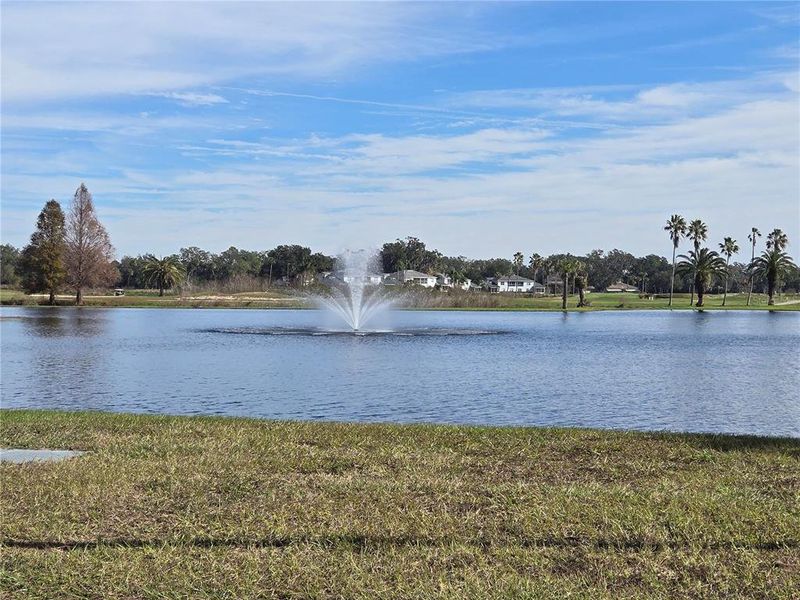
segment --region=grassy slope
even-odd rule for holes
[[[25,411],[3,411],[0,446],[82,448],[91,454],[58,464],[0,465],[2,512],[2,573],[0,593],[15,597],[372,598],[535,598],[564,596],[590,598],[659,597],[791,597],[800,586],[800,440],[606,432],[588,430],[331,424]]]
[[[121,297],[105,296],[85,296],[86,306],[117,307],[175,307],[280,308],[302,308],[310,306],[303,298],[284,291],[260,292],[250,292],[237,294],[181,298],[177,296],[168,295],[161,297],[152,292],[132,291]],[[494,295],[482,294],[442,295],[422,296],[419,308],[478,310],[561,310],[561,297],[522,297],[511,294]],[[581,310],[647,309],[668,309],[668,298],[644,299],[633,293],[618,294],[597,293],[586,295],[592,306]],[[767,306],[767,296],[755,293],[751,307],[746,306],[746,294],[729,294],[725,309],[749,309],[800,310],[800,295],[788,295],[778,299],[778,305],[771,307]],[[43,296],[28,296],[17,290],[0,289],[0,305],[35,305],[46,300]],[[706,309],[722,309],[722,295],[707,295]],[[690,309],[688,293],[675,296],[673,308],[678,309]],[[59,296],[58,303],[64,305],[72,305],[75,299],[70,296]],[[569,296],[568,309],[576,310],[577,296]]]

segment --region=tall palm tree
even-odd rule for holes
[[[545,286],[545,295],[547,295],[549,291],[548,288],[547,280],[551,274],[557,272],[557,265],[554,259],[549,257],[542,260],[543,282]],[[552,293],[555,295],[555,285]]]
[[[707,248],[701,248],[696,251],[689,251],[687,255],[678,256],[681,260],[676,267],[679,274],[693,274],[694,286],[697,291],[697,307],[703,307],[705,290],[709,287],[715,276],[720,276],[724,274],[725,268],[725,261],[720,257],[718,253]]]
[[[719,245],[721,254],[726,256],[725,270],[724,291],[722,306],[726,306],[726,301],[728,288],[729,270],[730,259],[732,255],[738,253],[740,249],[736,241],[731,237],[725,237],[723,241]]]
[[[767,281],[768,293],[768,305],[774,305],[774,294],[784,274],[791,268],[795,266],[790,257],[784,252],[775,247],[772,247],[762,253],[760,257],[756,258],[751,265],[751,274],[765,277]]]
[[[538,274],[544,263],[544,260],[542,256],[537,253],[533,253],[529,260],[529,267],[533,273],[534,282],[537,278]]]
[[[183,267],[176,256],[169,256],[159,259],[152,255],[146,255],[143,270],[144,276],[149,285],[155,284],[159,290],[159,296],[163,296],[165,288],[170,288],[179,285],[185,279],[185,273]]]
[[[571,258],[564,258],[559,262],[558,267],[559,272],[562,274],[562,310],[566,310],[567,306],[567,301],[569,276],[577,272],[578,268],[578,261]]]
[[[780,229],[777,228],[768,234],[766,245],[768,249],[774,248],[780,252],[784,250],[788,244],[788,236]]]
[[[751,266],[755,259],[755,247],[757,242],[757,238],[761,237],[762,234],[760,232],[756,227],[752,227],[750,235],[749,233],[748,238],[752,245],[751,262]],[[747,306],[750,306],[752,293],[753,289],[753,275],[751,270],[749,280],[749,287],[747,301]]]
[[[695,219],[690,222],[687,229],[687,238],[693,241],[695,255],[699,252],[700,248],[702,242],[706,241],[708,233],[708,227],[701,219]],[[692,306],[694,302],[694,296],[695,288],[693,277],[691,288],[690,306]]]
[[[577,305],[578,308],[584,307],[588,305],[585,300],[585,288],[587,287],[588,277],[585,265],[581,262],[577,262],[577,269],[574,278],[574,284],[578,291],[579,297],[579,301]]]
[[[513,263],[516,275],[518,275],[523,265],[524,259],[524,254],[521,252],[516,252],[513,256]]]
[[[669,302],[668,306],[672,307],[675,275],[676,269],[676,251],[679,245],[681,238],[685,235],[687,226],[684,218],[677,214],[673,214],[665,225],[664,230],[668,232],[673,245],[672,266],[672,275]]]

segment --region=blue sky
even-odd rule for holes
[[[400,236],[415,235],[448,254],[473,257],[621,248],[637,253],[670,253],[661,225],[674,212],[707,220],[713,245],[729,234],[745,245],[749,227],[785,229],[794,247],[800,243],[800,115],[798,110],[800,3],[231,3],[74,3],[2,2],[1,236],[5,243],[25,244],[44,201],[53,197],[66,204],[81,180],[87,183],[119,254],[170,253],[184,247],[267,249],[281,243],[302,243],[333,254],[346,247],[373,246]]]

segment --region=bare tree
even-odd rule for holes
[[[83,304],[83,289],[102,285],[106,286],[114,283],[116,271],[112,264],[114,248],[111,244],[108,234],[97,218],[94,207],[92,197],[86,186],[82,183],[75,193],[67,220],[66,231],[66,248],[67,282],[76,290],[76,305]]]

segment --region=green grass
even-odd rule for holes
[[[109,294],[84,296],[85,306],[92,307],[191,308],[304,308],[305,304],[303,298],[280,292],[255,292],[246,294],[189,296],[185,297],[170,294],[160,297],[157,292],[141,290],[130,290],[123,296],[114,296]],[[46,305],[47,297],[39,295],[27,295],[18,290],[0,289],[0,305],[14,305],[31,306]],[[74,306],[74,295],[59,295],[56,302],[60,306]]]
[[[636,293],[593,293],[585,295],[590,306],[580,309],[576,308],[578,300],[577,296],[568,296],[568,309],[581,311],[642,309],[669,309],[669,297],[656,297],[649,299]],[[768,307],[766,294],[753,294],[750,307],[746,306],[747,294],[728,294],[725,307],[722,306],[723,295],[705,295],[703,309],[742,310],[766,309],[775,310],[800,310],[800,295],[792,294],[776,298],[776,305]],[[507,293],[500,308],[511,310],[561,310],[562,297],[516,297]],[[689,310],[693,308],[690,304],[691,299],[689,294],[676,294],[673,299],[673,310]]]
[[[691,598],[792,598],[800,587],[800,440],[700,435],[653,434],[564,429],[364,425],[27,411],[1,411],[0,445],[89,450],[84,457],[53,464],[0,465],[2,512],[0,596],[19,598]]]
[[[92,307],[157,307],[192,308],[311,308],[310,304],[301,296],[288,291],[248,292],[224,295],[180,296],[168,294],[161,298],[152,290],[128,290],[125,296],[97,295],[85,295],[85,305]],[[561,310],[561,298],[553,296],[543,297],[534,297],[512,294],[496,294],[474,293],[466,294],[424,293],[415,295],[410,308],[422,308],[434,310],[517,310],[556,311]],[[668,297],[641,298],[635,293],[596,293],[587,295],[590,306],[577,310],[577,296],[569,296],[568,301],[568,310],[592,311],[600,310],[653,309],[668,309]],[[728,294],[726,307],[722,307],[722,295],[706,295],[705,309],[756,310],[800,310],[800,294],[789,294],[777,297],[775,306],[767,306],[767,295],[753,294],[751,306],[746,305],[747,294]],[[18,290],[2,288],[0,292],[0,305],[16,305],[35,306],[46,302],[46,296],[29,296]],[[676,294],[673,303],[673,309],[691,309],[689,294]],[[62,306],[74,305],[74,296],[58,296],[58,304]]]

